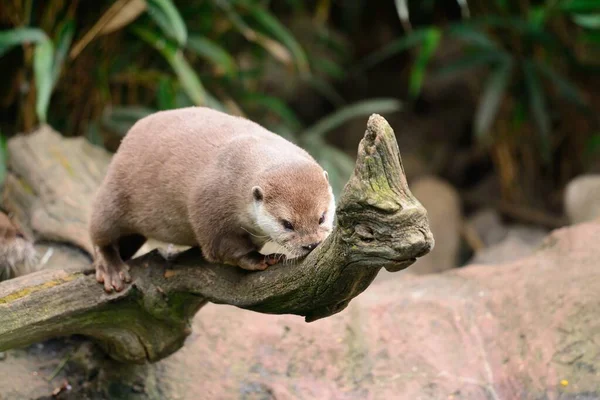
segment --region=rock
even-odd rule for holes
[[[498,212],[493,209],[482,209],[469,218],[468,223],[469,228],[473,231],[477,239],[483,247],[476,250],[474,255],[468,264],[493,264],[510,262],[530,255],[542,242],[548,232],[542,229],[530,227],[522,225],[504,225]]]
[[[435,239],[435,246],[429,254],[419,259],[402,274],[379,273],[381,277],[403,276],[407,273],[414,274],[424,274],[440,272],[457,267],[462,217],[460,199],[459,195],[455,189],[445,181],[433,176],[428,176],[415,181],[412,185],[411,192],[427,210],[431,230]]]
[[[535,256],[511,264],[494,267],[473,266],[440,274],[415,277],[398,281],[387,280],[372,286],[339,315],[309,324],[296,317],[255,314],[227,306],[208,305],[194,321],[194,331],[183,350],[162,362],[164,388],[170,393],[179,393],[181,399],[191,399],[201,392],[206,398],[349,399],[483,399],[600,398],[600,320],[596,318],[600,303],[600,271],[597,267],[600,224],[589,224],[554,232]]]
[[[522,226],[504,227],[505,232],[504,237],[498,242],[494,243],[489,246],[477,251],[473,258],[469,261],[469,264],[491,264],[506,263],[526,257],[530,255],[540,246],[547,234],[547,232],[541,229]]]
[[[478,239],[480,239],[483,245],[487,247],[501,242],[506,236],[508,232],[507,228],[503,225],[500,214],[496,210],[489,208],[485,208],[474,213],[468,220],[467,224],[472,228]]]
[[[571,223],[575,224],[600,218],[600,174],[589,174],[580,176],[574,179],[566,186],[564,198],[565,211]]]
[[[600,221],[557,230],[552,233],[537,252],[528,258],[492,267],[475,265],[438,274],[383,281],[371,286],[339,314],[307,325],[300,317],[258,314],[228,306],[209,304],[198,313],[184,348],[162,361],[146,366],[126,366],[93,356],[95,347],[79,347],[55,381],[67,378],[74,387],[67,398],[195,399],[199,398],[238,399],[424,399],[600,399],[600,320],[597,316],[600,305],[600,272],[598,268],[600,225]],[[51,351],[57,345],[45,344],[43,349],[9,351],[10,362],[0,363],[0,385],[3,400],[48,397],[55,385],[45,380],[72,349],[58,347],[54,356]],[[76,366],[90,363],[91,371],[84,375]]]

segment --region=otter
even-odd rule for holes
[[[205,107],[189,107],[157,112],[137,121],[126,134],[111,161],[106,175],[93,200],[89,229],[94,251],[94,263],[97,280],[107,292],[119,291],[131,280],[126,263],[149,238],[168,243],[199,248],[207,261],[237,266],[247,270],[263,270],[277,261],[272,252],[294,259],[305,256],[316,248],[332,231],[335,211],[335,200],[327,174],[309,153],[291,142],[250,120]]]

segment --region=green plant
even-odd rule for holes
[[[503,174],[502,169],[530,169],[516,179],[528,176],[531,181],[520,183],[521,187],[535,186],[530,179],[539,179],[555,169],[556,158],[561,156],[561,146],[571,138],[559,125],[559,121],[573,117],[575,112],[588,121],[592,129],[576,134],[589,137],[598,121],[591,111],[588,102],[572,79],[600,71],[600,58],[586,59],[581,55],[598,54],[600,39],[600,2],[585,0],[560,0],[521,2],[517,3],[495,0],[482,3],[471,2],[475,10],[471,13],[466,2],[460,2],[463,19],[444,26],[427,25],[414,29],[407,23],[409,16],[405,1],[396,1],[400,17],[410,32],[368,57],[360,65],[364,69],[401,52],[417,48],[409,80],[409,97],[413,99],[419,95],[426,69],[443,36],[464,43],[464,55],[450,64],[429,73],[443,76],[483,67],[488,71],[474,117],[474,133],[479,142],[489,147],[491,152],[508,151],[511,157],[501,160],[493,156],[502,177],[515,174]],[[505,182],[507,191],[515,182]],[[571,164],[578,164],[580,160],[569,160]],[[530,171],[534,164],[537,171]]]
[[[51,0],[32,8],[32,0],[10,0],[4,17],[0,10],[0,22],[9,20],[13,28],[0,32],[0,58],[17,57],[16,47],[21,49],[22,61],[15,69],[24,73],[15,76],[16,86],[36,88],[13,101],[17,114],[13,127],[15,131],[29,131],[38,123],[48,123],[68,135],[83,134],[95,144],[117,141],[137,119],[155,111],[194,105],[204,105],[253,118],[286,137],[303,145],[329,169],[337,192],[353,168],[350,158],[327,143],[325,134],[349,119],[375,112],[393,111],[400,107],[397,101],[382,99],[347,105],[330,83],[345,76],[343,64],[348,58],[347,46],[331,32],[324,17],[317,22],[311,20],[307,38],[297,37],[266,2],[247,0],[174,1],[170,0],[107,0],[83,7],[76,2],[68,4],[60,0]],[[328,100],[337,110],[308,129],[283,98],[266,90],[264,80],[274,71],[284,71],[279,85],[294,88],[299,85],[306,85]],[[310,11],[302,1],[291,1],[278,12],[302,19]],[[330,4],[319,3],[317,13],[326,13]],[[302,43],[310,45],[310,53]]]

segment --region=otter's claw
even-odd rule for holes
[[[131,282],[131,277],[128,271],[128,266],[124,263],[118,266],[114,266],[98,262],[96,265],[96,279],[99,283],[103,283],[104,289],[107,293],[111,293],[114,289],[117,293],[123,290],[124,286],[123,282],[127,283]]]

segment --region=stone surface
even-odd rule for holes
[[[528,256],[532,254],[538,246],[540,246],[548,232],[541,229],[522,226],[510,226],[508,227],[503,227],[505,231],[504,237],[498,241],[478,251],[469,262],[469,264],[494,264],[511,262]]]
[[[549,399],[600,398],[600,320],[596,317],[600,306],[600,270],[596,267],[599,254],[595,238],[600,236],[600,224],[589,224],[554,232],[535,256],[511,264],[494,267],[474,266],[441,274],[409,278],[399,281],[386,280],[373,285],[344,312],[331,318],[306,325],[295,317],[258,315],[223,306],[209,305],[195,319],[194,332],[183,350],[164,362],[164,379],[173,398],[191,399],[201,393],[207,398],[328,399]]]
[[[161,399],[408,399],[600,399],[600,321],[597,317],[600,306],[600,271],[598,267],[600,226],[599,221],[554,231],[534,255],[512,263],[494,266],[471,266],[442,273],[376,282],[341,314],[309,324],[294,316],[271,316],[244,311],[230,306],[208,305],[196,316],[192,333],[183,349],[157,364],[127,369],[117,364],[97,364],[87,374],[77,370],[79,349],[53,343],[7,352],[7,359],[0,363],[0,386],[3,400],[34,398],[49,395],[64,378],[73,386],[73,390],[58,397],[64,399],[87,398],[81,393],[94,393],[94,398]],[[75,353],[51,383],[47,380],[71,351]],[[121,382],[102,386],[97,380],[119,375]]]
[[[600,217],[600,174],[589,174],[580,176],[572,180],[565,188],[564,201],[565,211],[572,224],[593,220]]]
[[[499,243],[506,237],[508,230],[501,220],[501,215],[495,209],[489,208],[485,208],[476,212],[471,216],[469,218],[467,222],[474,231],[484,246],[491,246]]]

